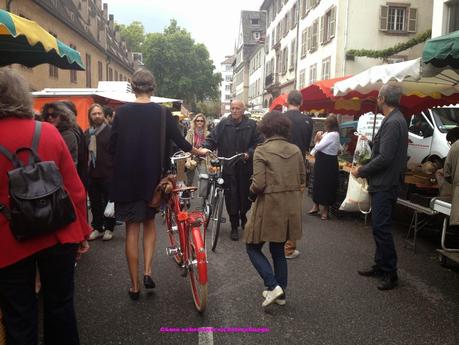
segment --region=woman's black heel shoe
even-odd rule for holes
[[[140,291],[135,292],[130,289],[129,288],[128,294],[129,292],[129,298],[130,296],[131,300],[138,300],[140,295]]]
[[[155,284],[150,275],[144,275],[143,279],[144,287],[147,289],[151,289],[155,288]]]

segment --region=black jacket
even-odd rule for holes
[[[371,161],[359,169],[359,176],[368,178],[369,184],[369,191],[374,192],[385,191],[398,186],[403,182],[407,161],[408,133],[407,123],[402,113],[398,109],[394,109],[383,121],[380,128],[373,141],[372,154]]]
[[[233,164],[225,162],[224,170],[224,174],[233,174],[235,167],[240,168],[247,169],[248,173],[251,174],[252,168],[252,159],[254,151],[257,145],[263,141],[261,136],[257,129],[257,125],[255,121],[244,116],[241,122],[237,124],[233,121],[231,115],[221,120],[218,124],[207,137],[203,147],[213,150],[218,150],[218,155],[224,157],[229,157],[239,153],[248,153],[250,157],[249,161],[242,163]]]
[[[97,150],[96,155],[96,163],[94,168],[92,164],[88,162],[88,178],[110,178],[113,168],[112,157],[109,150],[110,148],[111,126],[107,125],[96,137]],[[88,149],[90,137],[88,128],[85,132],[86,149],[87,147]],[[88,155],[88,161],[90,158]]]
[[[297,110],[290,110],[284,113],[292,122],[291,132],[291,136],[289,142],[298,146],[304,158],[304,154],[309,151],[313,129],[313,124],[311,118],[307,115],[303,114]]]

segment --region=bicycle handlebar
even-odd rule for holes
[[[174,153],[171,158],[170,158],[173,163],[177,160],[183,159],[187,159],[187,158],[191,157],[191,153],[182,151],[178,151]]]

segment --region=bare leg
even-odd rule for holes
[[[139,255],[138,244],[140,228],[140,223],[126,223],[126,240],[125,249],[131,281],[132,286],[131,291],[135,292],[139,291],[138,263]]]
[[[323,208],[321,214],[321,218],[325,220],[326,219],[328,219],[329,210],[329,206],[323,206]]]
[[[311,214],[319,212],[319,204],[315,203],[314,204],[312,208],[309,212]]]
[[[155,250],[156,242],[156,227],[154,219],[150,219],[143,222],[143,239],[144,261],[144,275],[150,275],[151,277],[152,271],[152,262]]]

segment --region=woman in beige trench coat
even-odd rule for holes
[[[285,290],[287,286],[287,263],[284,253],[284,243],[288,240],[300,240],[302,233],[302,192],[305,182],[305,170],[302,155],[298,147],[287,141],[289,134],[291,123],[285,115],[278,112],[270,112],[264,116],[259,125],[259,130],[266,138],[265,142],[257,147],[254,154],[253,175],[250,192],[257,197],[252,206],[248,222],[245,227],[243,238],[245,242],[248,255],[253,265],[264,281],[267,290],[263,292],[264,301],[261,306],[265,307],[274,302],[281,305],[285,304]],[[262,248],[265,242],[269,242],[271,254],[274,266],[274,271],[268,260],[262,252]]]

